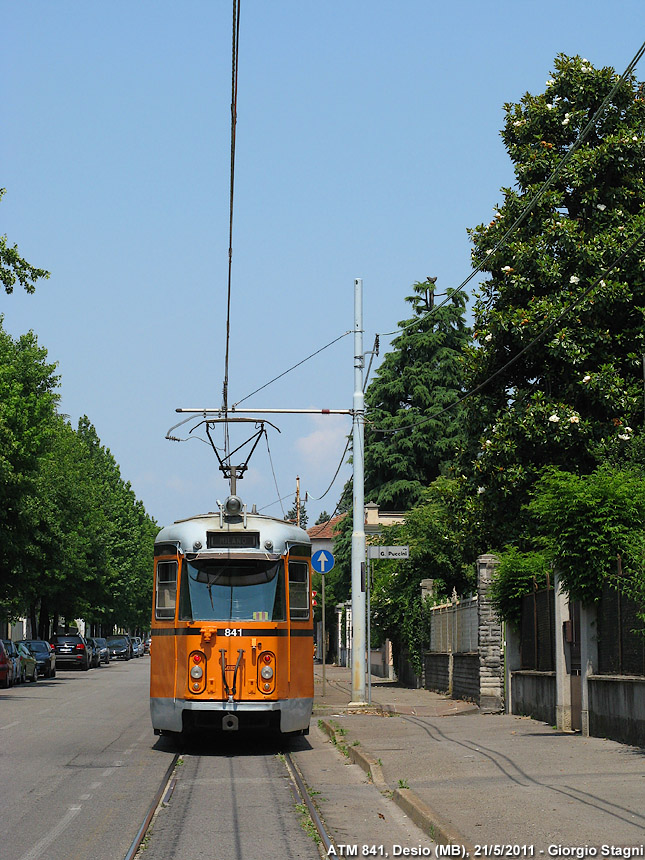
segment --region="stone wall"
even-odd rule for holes
[[[450,691],[450,655],[446,653],[426,652],[424,656],[424,662],[425,688],[431,690],[438,692],[446,693]]]
[[[480,668],[479,655],[476,651],[472,653],[457,653],[453,655],[452,698],[479,702],[480,692],[480,679],[479,674]]]

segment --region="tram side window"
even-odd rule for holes
[[[166,561],[157,563],[156,613],[156,619],[161,620],[174,620],[177,589],[177,577],[178,565],[177,561]]]
[[[292,620],[305,620],[309,618],[309,573],[308,564],[301,562],[289,562],[289,588],[290,616]]]

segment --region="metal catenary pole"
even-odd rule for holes
[[[353,406],[353,521],[351,567],[351,597],[353,634],[352,639],[352,704],[365,705],[365,661],[366,639],[365,631],[366,605],[364,585],[366,544],[364,517],[364,415],[363,370],[364,363],[363,344],[362,279],[358,278],[354,280],[354,383]]]

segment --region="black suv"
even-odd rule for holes
[[[56,662],[56,667],[60,669],[65,668],[78,668],[85,671],[90,668],[91,654],[90,649],[83,636],[79,634],[59,634],[52,637],[50,644],[55,648]]]

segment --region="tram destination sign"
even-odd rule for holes
[[[368,559],[409,559],[409,545],[400,545],[398,546],[369,546],[367,549],[367,553]]]
[[[207,549],[224,548],[232,549],[251,548],[259,548],[260,542],[260,536],[259,532],[242,532],[231,531],[227,532],[207,532]]]

